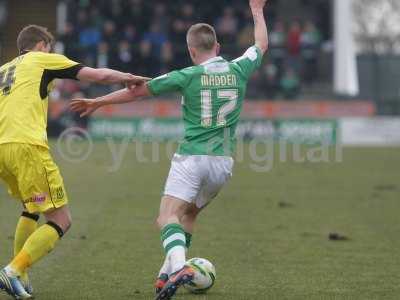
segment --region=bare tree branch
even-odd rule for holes
[[[355,35],[360,51],[364,52],[383,53],[394,53],[400,50],[400,0],[354,0],[353,8],[355,24]]]

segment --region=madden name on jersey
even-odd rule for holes
[[[235,74],[217,75],[209,74],[211,75],[202,75],[201,78],[201,85],[205,87],[216,86],[237,86],[237,77]]]

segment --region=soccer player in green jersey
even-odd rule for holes
[[[178,288],[192,279],[195,271],[185,266],[186,252],[190,245],[195,220],[200,212],[218,193],[227,181],[231,178],[233,165],[232,155],[235,143],[235,133],[245,96],[247,83],[251,75],[261,64],[262,58],[268,47],[268,35],[263,10],[267,0],[249,0],[255,24],[255,45],[251,47],[240,57],[230,62],[217,55],[220,49],[214,28],[206,24],[197,24],[192,26],[187,33],[188,50],[195,66],[166,74],[133,89],[124,89],[96,99],[76,99],[71,104],[72,110],[80,112],[82,116],[90,114],[103,105],[127,103],[144,96],[157,96],[165,93],[178,92],[183,95],[182,107],[185,130],[185,137],[173,159],[161,202],[160,211],[157,222],[161,231],[161,237],[166,256],[156,283],[157,299],[168,299],[173,296]]]

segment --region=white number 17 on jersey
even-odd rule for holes
[[[228,114],[232,112],[235,108],[237,104],[238,94],[238,90],[234,89],[218,90],[217,95],[219,99],[230,100],[219,108],[217,117],[217,121],[216,126],[226,126],[226,118]],[[212,99],[212,90],[201,90],[201,105],[202,111],[201,118],[201,125],[204,127],[211,127],[213,118]]]

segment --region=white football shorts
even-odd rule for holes
[[[166,183],[164,191],[164,196],[170,196],[195,204],[198,208],[202,208],[207,205],[210,201],[216,197],[221,189],[231,179],[234,162],[231,157],[223,156],[193,155],[183,155],[175,154],[172,160],[169,174]]]

